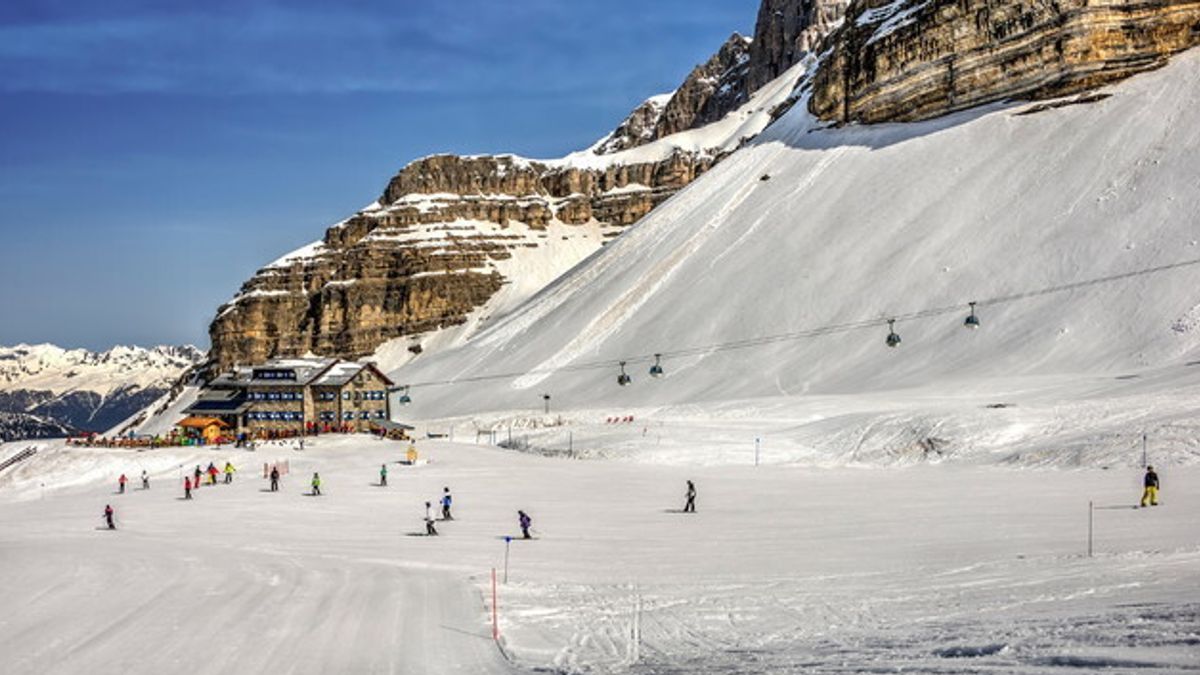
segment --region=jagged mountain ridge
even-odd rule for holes
[[[22,419],[20,423],[12,422],[11,427],[59,435],[66,429],[103,432],[160,398],[184,371],[205,360],[205,353],[191,346],[161,346],[149,348],[119,346],[102,352],[95,352],[83,349],[64,349],[50,344],[0,347],[0,410]]]

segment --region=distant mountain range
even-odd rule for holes
[[[150,348],[120,346],[101,352],[78,349],[65,349],[51,344],[21,345],[0,348],[0,440],[60,436],[71,432],[90,431],[103,433],[145,408],[165,394],[184,371],[204,360],[206,353],[192,346],[161,346]]]

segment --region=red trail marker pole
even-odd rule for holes
[[[498,625],[497,600],[497,580],[496,569],[492,568],[491,572],[492,590],[492,616],[493,638],[494,641],[498,641],[499,636]]]

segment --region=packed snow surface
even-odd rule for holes
[[[1138,510],[1141,471],[931,466],[835,469],[773,463],[755,468],[749,454],[720,466],[675,466],[544,457],[466,443],[476,439],[458,428],[455,441],[421,441],[422,466],[401,466],[406,445],[359,436],[314,438],[303,447],[266,443],[253,452],[229,449],[134,451],[46,448],[14,474],[0,474],[0,646],[6,673],[432,673],[545,672],[574,673],[964,673],[1193,672],[1200,660],[1200,472],[1162,464],[1162,505]],[[193,501],[181,500],[180,473],[208,462],[232,461],[239,470],[233,484],[201,487]],[[453,491],[455,520],[436,522],[440,537],[423,537],[424,501],[437,501],[446,485]],[[516,509],[532,515],[534,540],[511,543],[505,584],[505,536],[517,535]],[[261,465],[286,459],[291,466],[279,493],[268,492]],[[491,641],[491,569],[499,571],[499,645]],[[697,514],[680,514],[686,479],[698,485]],[[1093,556],[1087,556],[1088,501],[1095,505]],[[118,530],[103,529],[103,505],[115,506]],[[307,496],[313,471],[322,476],[322,497]],[[114,494],[120,472],[134,479],[127,494]],[[141,490],[137,478],[143,468],[152,474],[150,490]],[[377,486],[380,465],[389,466],[389,487]],[[699,452],[713,450],[693,434]]]

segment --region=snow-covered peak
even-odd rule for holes
[[[115,389],[131,385],[142,387],[169,385],[185,369],[203,360],[205,353],[192,345],[143,347],[119,345],[105,351],[97,352],[79,348],[67,349],[51,344],[20,344],[10,347],[0,347],[0,391],[27,390],[48,390],[57,394],[67,391],[93,391],[103,395]]]

